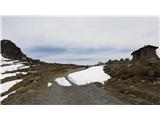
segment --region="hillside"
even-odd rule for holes
[[[85,66],[70,65],[64,64],[57,64],[55,63],[51,64],[32,59],[28,57],[22,52],[20,48],[15,45],[12,41],[8,40],[2,40],[1,43],[1,48],[2,50],[0,56],[0,70],[1,68],[0,75],[1,82],[0,87],[0,95],[1,93],[0,101],[3,104],[19,104],[23,102],[24,104],[30,102],[38,92],[38,91],[42,89],[46,89],[48,84],[48,81],[68,72],[75,71]]]
[[[150,59],[152,60],[148,60],[128,61],[122,61],[110,62],[112,61],[107,62],[105,68],[104,66],[104,71],[111,76],[111,79],[105,82],[104,88],[108,91],[110,91],[113,95],[117,97],[126,103],[131,104],[160,104],[160,60],[154,59]]]
[[[20,105],[29,104],[33,105],[38,104],[49,104],[47,105],[54,104],[73,104],[95,104],[122,104],[124,103],[114,97],[107,91],[98,87],[95,82],[103,83],[111,77],[103,72],[103,66],[97,66],[99,65],[88,67],[90,66],[85,66],[69,64],[65,64],[47,63],[31,59],[26,56],[15,44],[10,41],[2,41],[6,43],[3,47],[3,52],[0,56],[1,60],[1,65],[0,70],[1,68],[0,79],[1,77],[0,91],[1,95],[0,100],[1,104],[6,105],[16,105],[14,104]]]

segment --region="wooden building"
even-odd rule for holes
[[[146,45],[148,46],[145,46],[131,53],[132,57],[133,55],[133,60],[150,59],[154,58],[158,59],[158,57],[156,53],[156,50],[158,47],[150,45]]]

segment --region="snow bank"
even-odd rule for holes
[[[0,84],[0,94],[6,92],[7,91],[16,84],[22,81],[24,79],[18,79],[16,80],[15,80],[3,83],[4,84]]]
[[[72,84],[67,80],[65,79],[67,78],[61,77],[60,78],[56,78],[55,81],[61,86],[72,86]]]
[[[105,73],[104,74],[103,67],[104,66],[96,66],[92,67],[88,68],[88,69],[73,73],[69,74],[68,77],[69,81],[77,85],[84,85],[96,82],[104,83],[104,81],[108,81],[106,80],[110,79],[110,76]]]

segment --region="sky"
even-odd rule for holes
[[[1,18],[2,38],[11,40],[17,44],[22,50],[25,53],[30,57],[40,59],[44,61],[51,62],[69,63],[82,64],[94,64],[100,62],[100,61],[105,62],[109,59],[131,58],[131,52],[139,48],[149,44],[152,45],[159,46],[159,17],[128,17],[90,16],[29,16],[2,16]]]
[[[0,41],[2,38],[2,24],[1,20],[2,20],[0,15]]]

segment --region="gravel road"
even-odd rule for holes
[[[115,105],[123,104],[122,102],[115,98],[116,97],[111,96],[111,94],[105,90],[96,86],[95,84],[91,84],[82,86],[78,86],[74,85],[70,87],[65,87],[59,86],[54,80],[49,82],[53,83],[52,84],[52,86],[41,92],[36,97],[38,100],[36,104],[40,104],[55,105],[59,104],[62,105],[102,105],[106,104],[112,105],[117,104]]]

